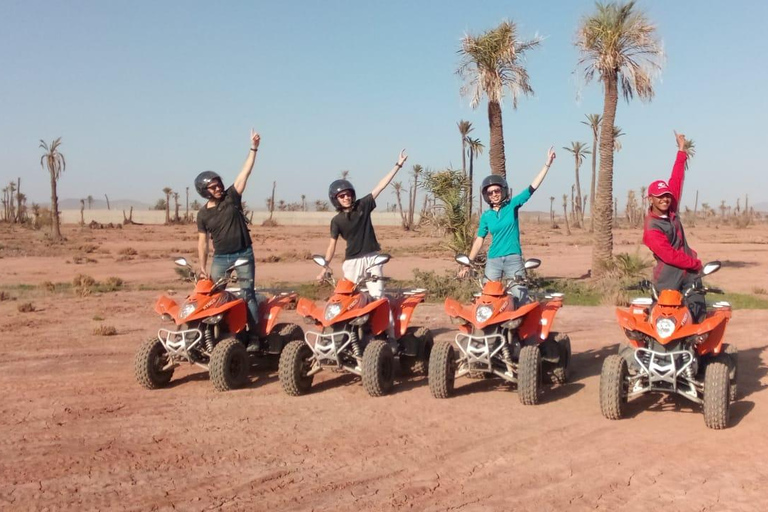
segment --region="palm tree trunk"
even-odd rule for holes
[[[592,202],[590,204],[590,232],[594,232],[594,221],[595,215],[594,208],[596,196],[595,194],[596,180],[596,167],[597,147],[598,141],[596,132],[593,137],[592,156],[592,168],[590,192],[590,197]]]
[[[468,194],[469,198],[468,205],[468,218],[470,222],[472,218],[473,202],[473,168],[474,152],[470,150],[469,155],[469,187]]]
[[[604,108],[600,133],[600,168],[597,189],[597,198],[592,203],[595,209],[593,250],[592,255],[592,276],[598,276],[603,275],[612,257],[613,241],[613,149],[613,129],[618,99],[617,80],[617,72],[603,76],[604,88]]]
[[[495,101],[488,101],[488,112],[490,132],[490,149],[489,153],[490,165],[492,174],[500,175],[506,179],[505,155],[501,107],[499,103]]]
[[[575,173],[576,199],[576,207],[577,227],[583,226],[583,207],[579,172],[580,166],[578,157],[576,158]]]
[[[51,208],[52,230],[52,238],[59,241],[62,237],[60,227],[60,221],[58,213],[57,181],[52,171],[51,174]]]
[[[467,136],[463,134],[462,135],[462,167],[463,173],[465,177],[467,176],[466,155],[466,140]]]

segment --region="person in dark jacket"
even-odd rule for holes
[[[657,290],[671,289],[682,291],[691,286],[698,279],[702,264],[694,250],[689,247],[678,211],[683,187],[687,157],[685,150],[685,135],[675,132],[678,148],[676,159],[668,182],[658,180],[651,183],[648,189],[649,209],[646,215],[644,225],[643,242],[652,252],[656,261],[656,265],[653,271],[653,283]],[[706,304],[702,294],[691,294],[686,301],[695,323],[702,322],[706,313]]]
[[[237,268],[236,272],[240,289],[248,308],[248,322],[250,335],[254,339],[258,322],[258,304],[254,290],[255,265],[250,234],[242,208],[242,196],[254,165],[260,142],[260,135],[251,129],[251,147],[247,158],[233,185],[225,189],[221,177],[213,171],[205,171],[197,176],[195,183],[196,191],[208,201],[200,208],[197,215],[198,241],[198,252],[201,275],[206,276],[210,240],[214,250],[210,273],[210,277],[215,281],[222,277],[226,269],[238,259],[245,258],[250,262]]]

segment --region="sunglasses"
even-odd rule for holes
[[[501,188],[497,188],[493,189],[488,189],[487,192],[488,195],[501,195],[502,193],[502,192]]]
[[[342,199],[350,198],[350,200],[353,196],[353,194],[345,191],[346,192],[342,192],[337,195],[337,198]]]
[[[221,183],[217,182],[206,187],[208,190],[223,189],[223,185]]]

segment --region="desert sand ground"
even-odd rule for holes
[[[257,364],[246,389],[217,394],[202,371],[193,367],[178,368],[169,389],[146,391],[133,380],[133,356],[140,342],[155,333],[159,324],[151,306],[161,290],[173,289],[182,297],[189,286],[177,279],[170,257],[195,255],[195,227],[126,226],[123,230],[93,230],[65,225],[65,244],[48,246],[40,233],[3,226],[0,230],[0,285],[11,297],[0,303],[0,391],[0,510],[576,510],[768,510],[768,445],[764,427],[768,422],[768,358],[766,337],[768,310],[736,310],[726,336],[740,350],[740,399],[732,406],[731,427],[720,432],[706,429],[700,408],[682,399],[649,394],[630,403],[628,419],[612,422],[601,417],[598,400],[599,373],[603,358],[614,352],[622,336],[610,306],[566,306],[558,313],[556,329],[570,334],[574,353],[571,383],[546,389],[542,405],[522,407],[515,392],[497,380],[459,380],[455,398],[435,400],[422,377],[398,381],[391,396],[371,399],[353,377],[321,372],[311,394],[295,399],[282,393],[273,364]],[[743,229],[689,228],[689,238],[703,259],[728,262],[711,280],[731,292],[756,293],[768,288],[768,226]],[[254,228],[258,280],[262,283],[310,281],[318,269],[305,255],[324,251],[328,230],[321,228]],[[523,244],[529,256],[543,259],[542,275],[581,278],[590,267],[589,235],[579,232],[569,237],[531,221],[523,226]],[[412,268],[441,270],[455,267],[439,239],[388,228],[379,230],[380,242],[395,256],[385,271],[396,278],[410,278]],[[114,275],[126,280],[126,290],[80,297],[71,292],[46,292],[42,283],[70,282],[79,273],[102,280]],[[439,303],[417,308],[415,323],[428,325],[439,339],[451,339],[453,330]],[[616,251],[636,251],[641,236],[638,230],[619,230],[616,236]],[[92,334],[101,323],[116,327],[118,335],[106,337]],[[22,313],[17,305],[32,301],[36,311]],[[285,317],[303,325],[292,311]]]

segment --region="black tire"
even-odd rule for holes
[[[601,411],[604,417],[611,420],[617,420],[623,417],[627,401],[627,386],[628,370],[625,358],[618,354],[614,354],[607,357],[604,361],[601,372],[600,381],[600,403]]]
[[[167,353],[159,339],[155,338],[151,338],[143,342],[136,354],[134,367],[136,381],[145,388],[150,390],[162,388],[168,385],[174,372],[173,368],[163,371],[162,369],[169,361]]]
[[[455,352],[452,343],[448,341],[443,340],[436,343],[433,348],[429,360],[428,380],[430,391],[433,397],[441,399],[447,398],[452,395],[454,388],[456,368]]]
[[[528,345],[523,347],[520,353],[518,365],[518,392],[520,401],[524,405],[535,405],[539,403],[539,398],[541,390],[541,386],[542,362],[540,349],[538,345]]]
[[[571,346],[569,337],[565,334],[559,332],[554,339],[558,346],[560,358],[556,366],[552,371],[552,381],[557,384],[563,385],[568,381],[569,369],[571,357]]]
[[[729,398],[732,402],[738,400],[738,386],[737,382],[738,376],[738,351],[736,345],[729,344],[726,348],[725,353],[729,359],[728,363],[729,367],[729,376],[730,380],[729,393]]]
[[[308,393],[312,385],[314,376],[307,374],[310,368],[313,354],[311,349],[304,341],[298,340],[294,340],[287,344],[280,356],[278,374],[281,385],[286,394],[290,396],[300,396]]]
[[[215,389],[219,391],[227,391],[243,387],[246,384],[250,367],[250,362],[248,353],[244,345],[239,341],[233,338],[228,338],[218,342],[214,348],[210,358],[209,367],[210,379]]]
[[[433,347],[433,336],[430,330],[424,326],[417,328],[409,328],[406,333],[403,340],[404,344],[410,342],[405,338],[415,338],[418,349],[418,356],[412,356],[401,354],[399,358],[400,362],[401,373],[406,376],[419,375],[428,375],[430,355]]]
[[[706,426],[713,429],[723,429],[728,426],[730,402],[729,398],[730,390],[730,382],[729,369],[727,364],[721,361],[716,360],[709,363],[706,368],[705,372],[704,387],[704,401],[703,406],[704,418]]]
[[[268,336],[268,351],[272,354],[280,354],[291,341],[304,341],[304,333],[302,328],[298,325],[290,323],[282,323],[274,326],[274,327]],[[275,350],[275,345],[279,345],[279,349]]]
[[[383,339],[373,339],[368,344],[363,354],[362,365],[362,380],[363,386],[370,396],[377,397],[385,395],[392,389],[394,380],[394,355],[390,346]]]

